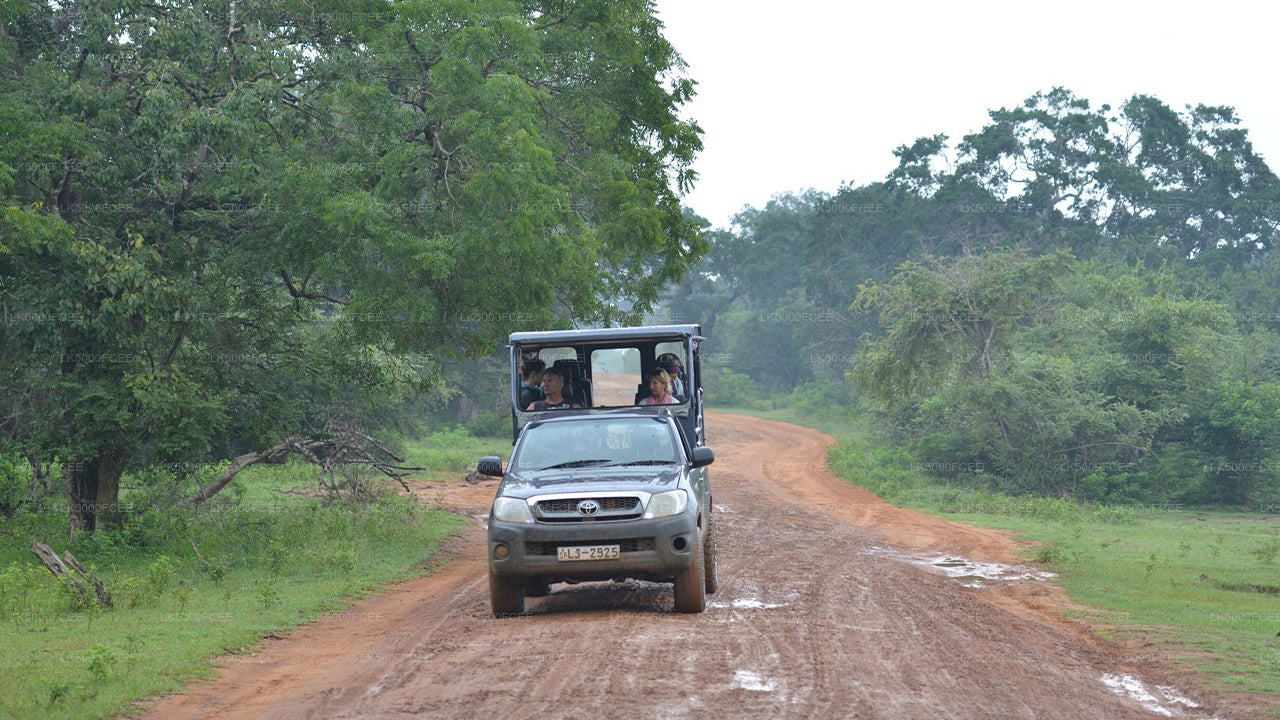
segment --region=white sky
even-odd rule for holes
[[[763,206],[774,193],[811,188],[833,193],[845,181],[861,184],[881,179],[897,164],[891,150],[922,136],[943,132],[954,142],[985,125],[990,109],[1016,106],[1033,94],[1061,84],[1092,103],[1117,107],[1135,93],[1154,95],[1178,111],[1187,103],[1234,106],[1259,153],[1280,173],[1280,56],[1280,6],[1268,2],[1160,3],[1084,0],[1048,3],[1019,2],[867,3],[811,0],[655,0],[667,37],[689,64],[688,74],[700,85],[686,113],[704,128],[704,148],[694,165],[701,178],[684,202],[720,228],[744,205]]]

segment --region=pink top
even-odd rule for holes
[[[648,397],[641,401],[641,405],[670,404],[676,404],[678,401],[673,396],[668,393],[663,396],[659,401],[652,396]]]

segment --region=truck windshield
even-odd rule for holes
[[[563,468],[631,465],[668,464],[680,462],[676,441],[667,422],[659,418],[634,418],[624,419],[593,417],[565,422],[549,422],[528,427],[511,461],[510,469],[527,471]]]

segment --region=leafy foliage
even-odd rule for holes
[[[898,147],[899,166],[881,182],[782,196],[736,216],[733,229],[711,232],[712,251],[667,297],[667,312],[707,329],[704,356],[718,359],[706,382],[711,400],[754,382],[759,397],[816,411],[815,395],[847,409],[870,409],[929,475],[982,492],[1062,497],[1105,502],[1267,503],[1279,493],[1280,414],[1272,411],[1280,380],[1275,245],[1280,218],[1280,182],[1255,151],[1231,108],[1198,106],[1177,112],[1153,97],[1137,95],[1113,111],[1056,88],[990,113],[990,122],[953,145],[941,134]]]
[[[265,448],[297,427],[316,426],[337,415],[373,426],[395,418],[391,410],[442,389],[442,367],[460,358],[488,353],[508,331],[580,321],[618,322],[643,311],[707,249],[698,227],[681,210],[678,197],[696,178],[689,165],[700,146],[700,129],[678,115],[694,89],[647,2],[467,3],[418,0],[388,5],[204,4],[6,4],[0,11],[0,106],[7,140],[0,148],[0,295],[7,327],[0,344],[1,429],[22,454],[85,461],[89,504],[111,505],[124,469]]]

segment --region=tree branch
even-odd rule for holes
[[[426,469],[422,467],[403,465],[404,458],[396,454],[379,441],[355,427],[331,419],[317,437],[297,435],[262,453],[252,452],[237,457],[228,468],[194,494],[179,502],[178,508],[194,508],[215,495],[234,479],[239,472],[250,466],[265,462],[280,462],[290,454],[298,454],[321,468],[322,478],[327,475],[332,479],[336,471],[347,475],[350,468],[359,466],[370,467],[398,481],[407,493],[411,490],[404,479],[409,473]],[[352,484],[356,492],[363,492],[362,485],[357,479]],[[337,492],[337,484],[330,486],[330,492]]]
[[[319,293],[311,292],[306,289],[306,281],[303,282],[301,286],[295,286],[293,282],[292,277],[288,271],[283,269],[278,272],[285,283],[287,291],[296,301],[304,299],[311,300],[320,300],[330,302],[341,305],[349,304],[350,301],[346,299],[336,298],[326,293]],[[309,279],[310,275],[306,278]]]
[[[224,471],[212,482],[208,484],[192,495],[179,502],[178,508],[194,508],[215,495],[234,479],[240,471],[252,465],[281,458],[288,452],[289,446],[287,442],[262,453],[252,452],[239,456],[233,461],[231,466]]]

